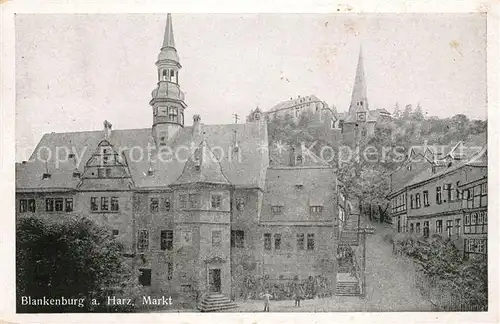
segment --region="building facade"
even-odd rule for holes
[[[111,123],[105,121],[103,131],[56,133],[45,134],[28,161],[16,164],[16,217],[33,216],[57,219],[78,215],[88,217],[108,227],[111,234],[124,243],[128,259],[141,273],[139,280],[146,289],[152,292],[194,292],[205,294],[220,294],[237,298],[245,295],[245,278],[264,276],[279,279],[305,278],[316,275],[333,276],[335,229],[338,217],[336,176],[331,166],[317,157],[310,159],[294,156],[291,164],[270,166],[266,118],[257,108],[245,124],[205,125],[196,114],[190,127],[185,125],[184,112],[187,107],[179,82],[181,64],[175,45],[171,17],[169,13],[162,47],[157,60],[158,80],[150,101],[153,122],[151,128],[122,130],[113,130]]]
[[[393,224],[396,232],[409,232],[424,236],[439,235],[451,239],[459,250],[466,256],[473,254],[481,254],[486,255],[487,235],[487,149],[485,148],[471,156],[460,155],[466,159],[456,158],[453,162],[445,157],[454,156],[455,145],[437,166],[428,162],[423,162],[427,165],[414,173],[410,173],[405,184],[398,190],[390,193]],[[396,173],[392,176],[395,176],[402,180],[400,174]]]

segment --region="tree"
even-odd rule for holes
[[[138,295],[140,289],[137,280],[138,276],[126,262],[123,245],[112,237],[110,230],[95,223],[87,218],[76,216],[58,222],[32,217],[24,217],[17,220],[16,234],[17,312],[96,312],[133,311],[132,306],[107,306],[105,298],[109,296],[130,298]],[[77,298],[84,302],[80,305],[64,305],[38,306],[22,305],[21,296],[31,296],[31,298]]]
[[[420,103],[418,103],[417,106],[414,111],[413,111],[411,116],[413,120],[418,121],[423,121],[425,118],[423,111],[420,105]]]
[[[400,109],[399,103],[397,102],[396,102],[394,111],[392,116],[393,116],[394,119],[400,119],[402,115],[402,113]]]
[[[404,109],[402,115],[402,119],[407,120],[411,119],[412,113],[412,109],[413,109],[411,104],[407,104]]]

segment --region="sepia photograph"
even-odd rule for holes
[[[489,312],[488,268],[488,160],[487,13],[253,13],[164,13],[20,13],[15,15],[15,288],[15,313],[105,313],[406,312]]]

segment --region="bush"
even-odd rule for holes
[[[60,222],[49,221],[33,217],[25,217],[18,219],[16,228],[17,312],[99,312],[132,311],[134,307],[128,306],[106,306],[107,296],[131,298],[137,296],[140,288],[137,281],[138,275],[126,264],[126,260],[123,256],[124,248],[122,244],[114,240],[109,229],[100,226],[86,218],[76,216]],[[38,306],[22,305],[22,296],[34,298],[42,298],[58,300],[64,299],[78,299],[83,302],[79,305],[54,305]]]

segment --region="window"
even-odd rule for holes
[[[480,211],[479,212],[465,213],[464,229],[464,234],[487,234],[487,211]]]
[[[424,205],[425,207],[429,206],[429,198],[428,191],[424,191],[423,194]]]
[[[275,244],[274,246],[275,250],[280,250],[281,244],[281,234],[277,233],[278,234],[274,234],[274,244]]]
[[[271,250],[271,234],[269,233],[264,233],[264,249],[267,250]]]
[[[414,225],[412,222],[410,225],[410,232],[413,233],[414,231]]]
[[[139,282],[144,286],[151,286],[151,269],[146,269],[142,268],[140,269],[139,269],[141,273],[139,277]]]
[[[199,207],[198,200],[199,202],[198,195],[199,194],[189,194],[189,204],[190,208],[195,208]]]
[[[304,250],[304,236],[306,236],[302,233],[298,233],[300,234],[297,234],[297,250]]]
[[[298,107],[296,107],[295,112],[295,117],[299,117],[300,112],[300,108]]]
[[[118,197],[111,197],[111,211],[119,211],[119,204]]]
[[[217,231],[212,231],[212,246],[215,247],[220,247],[221,245],[221,231],[219,230],[215,230]]]
[[[473,207],[479,207],[480,205],[481,187],[479,186],[475,186],[473,189],[474,195],[473,200],[474,198]]]
[[[452,185],[450,184],[446,184],[444,185],[444,189],[446,192],[447,202],[451,202],[452,200]]]
[[[403,193],[393,198],[392,208],[392,212],[395,213],[406,210],[406,193]]]
[[[428,238],[430,229],[429,226],[429,221],[424,221],[424,226],[423,224],[424,228],[423,231],[424,231],[423,233],[426,238],[427,236]]]
[[[179,208],[182,209],[187,208],[187,195],[185,194],[180,194],[179,197]]]
[[[412,209],[416,208],[414,206],[414,199],[412,193],[410,196],[410,208]]]
[[[243,198],[237,198],[236,201],[236,208],[238,211],[242,211],[245,207],[245,199]]]
[[[157,213],[159,209],[159,198],[155,197],[151,198],[150,199],[150,212],[153,213]]]
[[[487,183],[484,183],[480,184],[480,207],[486,207],[487,205]]]
[[[21,213],[30,212],[35,212],[35,200],[33,199],[21,199],[20,202],[20,211]]]
[[[310,213],[315,214],[321,214],[323,210],[323,206],[310,206]]]
[[[271,207],[273,215],[282,214],[283,212],[283,206],[273,206]]]
[[[314,250],[314,234],[307,234],[307,250]]]
[[[149,234],[148,230],[140,230],[138,231],[137,244],[137,248],[139,252],[143,252],[149,249]]]
[[[456,231],[455,231],[458,238],[460,236],[461,226],[461,219],[456,219],[455,221],[455,225]]]
[[[113,237],[117,237],[119,234],[119,230],[117,229],[113,229],[112,232]]]
[[[63,207],[64,203],[64,202],[63,198],[56,198],[55,201],[55,210],[56,212],[60,212],[63,211],[64,205]]]
[[[173,249],[173,230],[161,230],[160,235],[160,246],[161,250],[169,250],[169,251]]]
[[[211,196],[211,205],[213,209],[217,209],[221,208],[221,202],[222,198],[221,195],[215,195],[215,194]]]
[[[242,230],[232,230],[231,233],[231,247],[240,248],[244,248],[244,231]]]
[[[176,107],[169,107],[169,115],[168,117],[170,121],[177,121],[177,119],[178,111]]]
[[[467,257],[471,254],[487,254],[487,239],[465,239],[464,242],[464,248],[465,256]]]
[[[50,212],[54,211],[54,199],[52,198],[47,198],[46,201],[46,211]]]
[[[106,177],[111,177],[111,169],[110,168],[106,168],[105,170],[106,174]]]
[[[191,285],[189,284],[182,284],[181,287],[181,292],[187,293],[191,292]]]
[[[447,220],[446,223],[446,229],[448,237],[451,237],[452,236],[453,220]]]
[[[437,220],[436,223],[436,233],[442,233],[443,229],[443,224],[442,220]]]
[[[72,212],[73,210],[73,198],[66,198],[65,201],[65,211],[68,212]]]
[[[462,199],[461,194],[460,187],[459,189],[460,183],[460,181],[457,181],[456,183],[456,187],[455,192],[456,190],[455,196],[456,194],[456,200],[460,200]]]
[[[107,211],[109,207],[109,198],[107,197],[101,197],[101,210],[103,211]]]
[[[417,208],[417,209],[421,207],[420,193],[417,193],[415,196],[415,204],[416,204],[415,208]]]
[[[171,262],[168,262],[166,263],[167,267],[167,279],[168,281],[172,280],[173,274],[173,264]]]
[[[442,196],[441,187],[439,186],[440,187],[436,187],[436,202],[437,204],[441,204],[442,202]]]
[[[91,211],[96,211],[98,210],[97,197],[91,197]]]
[[[171,210],[171,202],[170,198],[165,198],[165,211],[167,211],[167,212]]]
[[[420,233],[421,228],[420,227],[420,222],[417,222],[416,224],[416,228],[415,229],[416,233]]]
[[[105,172],[104,168],[98,168],[98,177],[100,178],[104,178],[105,174]]]

